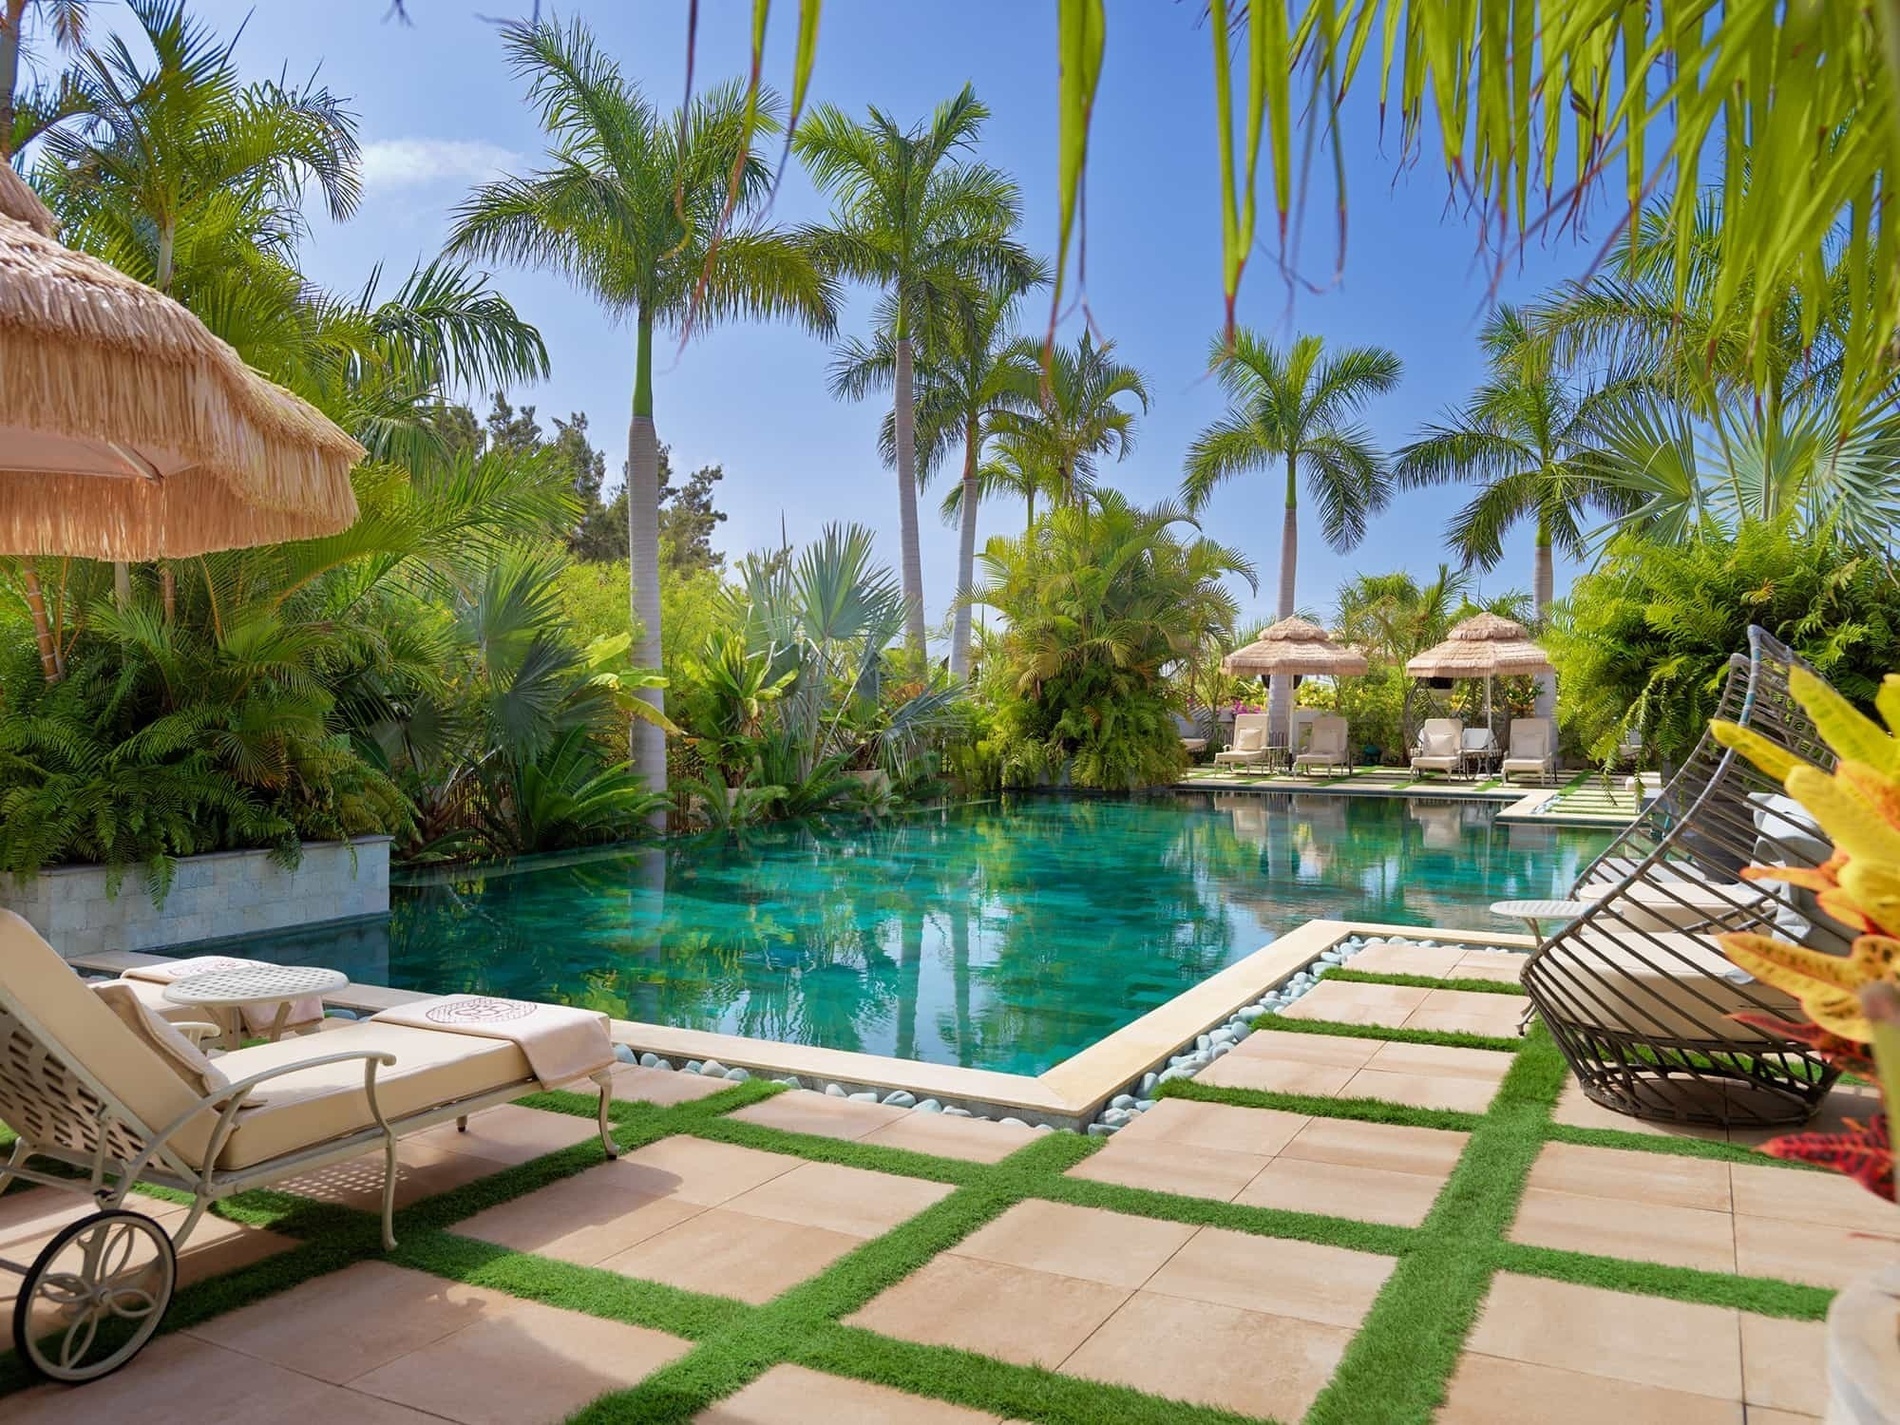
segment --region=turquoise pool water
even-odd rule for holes
[[[1037,1074],[1307,920],[1326,917],[1466,928],[1519,929],[1488,914],[1492,900],[1559,896],[1608,838],[1602,831],[1496,824],[1493,804],[1291,794],[1185,793],[1135,801],[1039,798],[966,806],[878,823],[765,827],[738,843],[698,841],[430,875],[397,887],[388,925],[252,940],[249,950],[270,959],[336,965],[360,981],[439,991],[469,990],[590,1005],[624,1018],[990,1069]]]

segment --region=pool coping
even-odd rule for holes
[[[1038,1075],[1016,1074],[615,1019],[610,1024],[614,1041],[676,1062],[712,1060],[765,1077],[795,1076],[812,1084],[837,1083],[849,1090],[905,1091],[952,1107],[1078,1130],[1094,1119],[1109,1100],[1160,1067],[1185,1046],[1312,964],[1320,955],[1352,936],[1439,940],[1476,946],[1529,951],[1537,942],[1525,934],[1323,919],[1308,921]],[[372,1012],[430,997],[426,993],[353,983],[325,1001],[346,1009]],[[74,958],[76,967],[116,973],[165,958],[137,952],[114,951]]]

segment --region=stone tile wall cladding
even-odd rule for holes
[[[350,843],[305,843],[300,864],[290,871],[270,860],[266,851],[229,852],[181,859],[164,905],[155,905],[135,867],[122,876],[116,895],[107,895],[107,868],[95,865],[55,866],[26,881],[0,876],[0,904],[25,918],[65,957],[111,950],[145,950],[389,912],[389,837],[365,837]]]

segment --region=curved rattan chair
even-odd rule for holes
[[[1742,881],[1738,873],[1747,864],[1814,866],[1831,851],[1814,824],[1771,778],[1706,734],[1657,799],[1581,874],[1572,896],[1591,908],[1537,947],[1523,972],[1523,984],[1590,1099],[1635,1117],[1690,1124],[1787,1125],[1809,1118],[1837,1075],[1803,1045],[1730,1018],[1744,1011],[1790,1023],[1802,1018],[1792,999],[1742,973],[1721,954],[1715,935],[1745,928],[1777,934],[1818,948],[1844,953],[1853,934],[1821,913],[1811,893],[1776,882]],[[1792,652],[1757,627],[1749,629],[1750,655],[1733,657],[1717,713],[1826,768],[1835,760],[1788,691]]]

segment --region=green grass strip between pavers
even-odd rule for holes
[[[1824,1320],[1835,1293],[1825,1289],[1771,1279],[1751,1277],[1505,1242],[1494,1247],[1493,1262],[1498,1269],[1628,1293],[1739,1309],[1758,1314],[1801,1320]]]
[[[1491,1036],[1462,1032],[1407,1029],[1376,1025],[1362,1025],[1293,1017],[1268,1011],[1252,1021],[1251,1029],[1313,1034],[1455,1048],[1481,1049],[1507,1053],[1516,1053],[1524,1043],[1523,1038]]]
[[[1549,1141],[1581,1146],[1668,1156],[1691,1157],[1729,1163],[1810,1172],[1828,1172],[1825,1168],[1798,1161],[1773,1158],[1755,1148],[1727,1142],[1671,1134],[1646,1134],[1608,1129],[1589,1128],[1553,1123],[1546,1132]]]
[[[1511,1223],[1566,1071],[1550,1039],[1539,1031],[1519,1054],[1429,1214],[1412,1251],[1403,1256],[1379,1294],[1335,1374],[1308,1414],[1307,1425],[1428,1425],[1441,1402],[1469,1329],[1489,1290],[1493,1250]]]
[[[1475,1130],[1483,1121],[1483,1115],[1451,1110],[1417,1107],[1379,1099],[1338,1097],[1279,1091],[1225,1087],[1205,1084],[1195,1079],[1176,1079],[1157,1086],[1156,1097],[1215,1103],[1244,1108],[1273,1110],[1313,1117],[1348,1119],[1357,1121],[1468,1132]]]
[[[1525,998],[1524,991],[1516,983],[1478,977],[1438,977],[1400,973],[1361,971],[1341,966],[1325,966],[1319,972],[1319,978],[1347,983],[1368,984],[1504,995]]]

